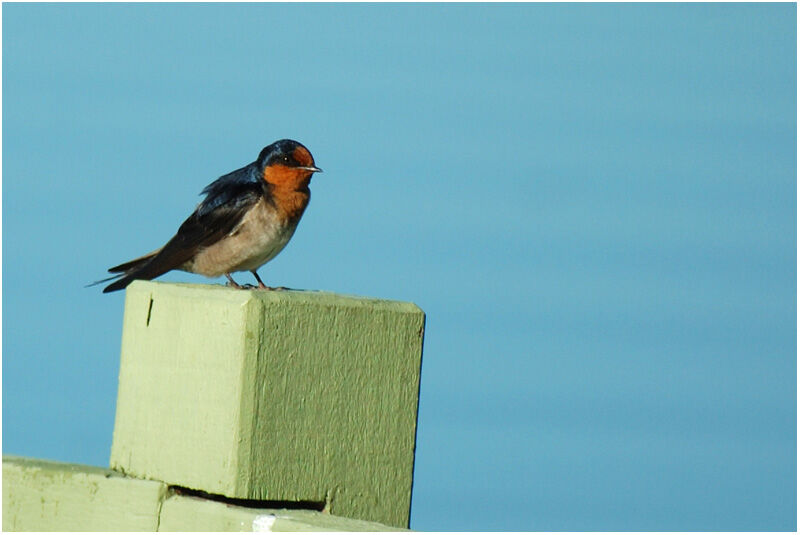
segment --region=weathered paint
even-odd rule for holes
[[[280,532],[309,531],[398,531],[398,529],[375,523],[339,517],[315,511],[297,510],[256,509],[231,505],[194,497],[173,495],[166,499],[162,508],[159,531],[177,532],[188,531],[257,531]]]
[[[7,456],[3,456],[3,506],[2,525],[3,531],[156,531],[158,524],[158,512],[167,488],[163,483],[133,479],[107,469]]]
[[[273,531],[394,531],[398,529],[376,523],[339,517],[315,511],[253,508],[227,504],[208,499],[178,495],[161,482],[131,478],[110,470],[87,466],[8,456],[3,456],[3,531]]]
[[[414,304],[313,292],[241,291],[218,286],[135,282],[127,290],[116,423],[111,456],[111,468],[142,477],[234,498],[322,503],[330,514],[407,528],[411,491],[424,315]]]

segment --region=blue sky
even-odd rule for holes
[[[3,14],[3,453],[107,466],[113,425],[124,295],[82,288],[110,266],[161,246],[193,208],[206,183],[253,160],[261,148],[279,138],[295,138],[309,147],[325,173],[314,178],[311,204],[288,249],[259,272],[268,284],[412,301],[428,313],[411,528],[422,530],[796,530],[796,7],[792,4],[539,4],[53,5],[5,4]],[[201,277],[175,272],[162,280],[202,282]]]

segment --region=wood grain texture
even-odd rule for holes
[[[407,528],[411,495],[420,368],[425,314],[413,304],[316,292],[275,292],[234,290],[219,286],[170,284],[136,281],[127,290],[117,413],[111,457],[112,468],[141,477],[233,498],[325,503],[326,513]]]
[[[2,523],[3,531],[156,531],[158,524],[158,519],[161,502],[167,488],[163,483],[133,479],[106,469],[3,455],[3,508]]]

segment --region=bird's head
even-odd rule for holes
[[[306,188],[314,172],[323,172],[315,164],[313,157],[306,147],[294,140],[284,139],[275,142],[263,149],[259,155],[257,162],[264,180],[270,184],[280,187],[297,188]]]

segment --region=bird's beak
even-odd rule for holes
[[[313,172],[323,172],[323,170],[317,167],[313,166],[302,166],[304,167],[299,167],[299,169],[305,170]]]

